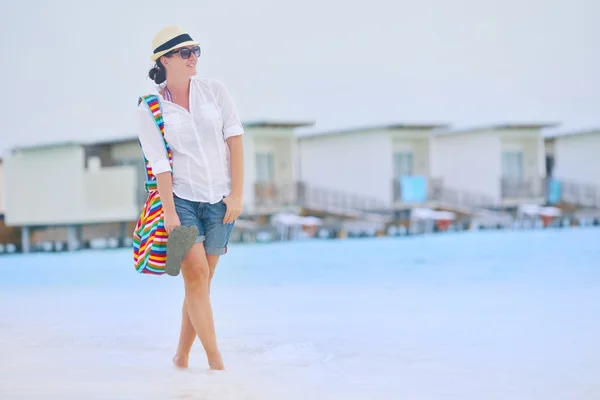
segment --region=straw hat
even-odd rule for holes
[[[155,61],[163,55],[173,50],[183,47],[194,45],[199,45],[199,43],[193,40],[189,34],[179,25],[171,25],[160,30],[154,37],[152,42],[153,52],[150,60]]]

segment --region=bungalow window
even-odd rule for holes
[[[508,179],[514,181],[518,181],[522,180],[523,176],[523,156],[522,152],[518,151],[505,151],[502,155],[502,170],[503,178]]]
[[[256,160],[257,182],[274,182],[275,173],[274,154],[269,152],[256,152]]]
[[[412,152],[394,152],[394,177],[399,178],[405,176],[413,176],[413,156]]]

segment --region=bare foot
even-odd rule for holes
[[[216,351],[216,353],[208,355],[208,361],[210,369],[215,370],[223,370],[225,369],[223,361],[220,353]]]
[[[173,358],[173,362],[176,367],[181,368],[188,368],[188,359],[186,356],[185,358],[179,355],[175,355]]]

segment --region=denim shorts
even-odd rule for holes
[[[174,194],[174,200],[175,208],[182,226],[197,226],[199,233],[196,243],[204,242],[204,246],[206,254],[213,255],[222,255],[226,253],[229,239],[235,223],[224,224],[223,220],[226,213],[226,205],[223,200],[214,204],[192,201],[180,198]]]

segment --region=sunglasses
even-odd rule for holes
[[[192,52],[193,52],[196,57],[196,58],[200,58],[201,50],[199,46],[194,46],[191,48],[183,48],[175,50],[172,52],[168,53],[168,57],[178,53],[182,59],[187,59],[191,56]]]

